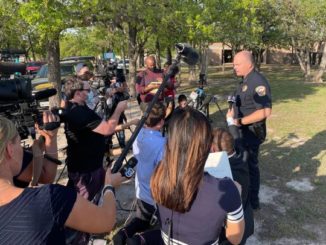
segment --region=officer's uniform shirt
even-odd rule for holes
[[[271,95],[271,91],[269,83],[265,77],[254,69],[244,78],[244,79],[239,85],[235,94],[236,98],[235,107],[234,106],[235,112],[235,118],[241,118],[251,114],[257,110],[265,108],[271,108],[272,106]]]

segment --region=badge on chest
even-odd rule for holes
[[[246,92],[248,88],[249,87],[245,84],[243,84],[242,87],[242,92]]]

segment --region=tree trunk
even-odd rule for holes
[[[310,54],[309,49],[306,49],[305,52],[305,57],[306,61],[305,59],[306,71],[306,76],[305,74],[306,81],[310,81],[311,75],[311,65]]]
[[[313,79],[314,82],[323,82],[322,77],[326,67],[326,44],[324,44],[323,49],[321,61],[319,67],[319,68]]]
[[[134,97],[136,96],[136,92],[135,85],[137,71],[136,67],[137,63],[138,53],[136,40],[137,36],[137,31],[130,23],[129,26],[129,33],[128,31],[129,41],[128,43],[129,47],[129,55],[130,59],[129,66],[129,84],[128,84],[130,91],[130,95]]]
[[[303,55],[302,51],[296,51],[295,54],[297,58],[301,69],[304,74],[305,77],[306,75],[306,69],[302,56]]]
[[[172,64],[172,55],[171,48],[169,45],[166,49],[166,56],[168,64]]]
[[[225,45],[223,41],[222,46],[222,53],[221,57],[222,71],[223,75],[225,72],[225,67],[224,54],[225,50],[224,45]],[[234,59],[233,48],[232,50],[232,56]]]
[[[60,69],[60,53],[59,38],[59,34],[57,34],[54,38],[47,41],[46,47],[47,51],[48,73],[48,81],[52,83],[53,87],[57,90],[57,94],[54,96],[50,97],[49,101],[50,103],[50,108],[54,107],[58,107],[60,104],[62,87]]]
[[[138,57],[139,63],[138,62],[139,66],[140,67],[144,67],[145,65],[144,58],[145,54],[144,56],[144,50],[142,47],[139,51],[139,59]]]
[[[303,73],[305,78],[306,78],[307,70],[306,72],[306,67],[304,63],[305,57],[304,59],[305,55],[304,52],[301,47],[300,49],[299,47],[299,50],[297,50],[294,39],[292,37],[291,39],[293,48],[295,48],[295,54],[297,58],[301,69]]]
[[[191,66],[189,64],[189,75],[188,80],[190,83],[197,82],[196,70],[196,66],[195,65]]]
[[[201,58],[201,66],[200,73],[203,74],[207,74],[207,62],[208,64],[207,60],[208,56],[207,55],[207,51],[208,47],[204,46],[202,51]]]
[[[156,53],[156,64],[158,69],[161,69],[161,61],[160,56],[161,58],[160,42],[159,41],[157,37],[155,45]]]
[[[33,61],[36,61],[36,58],[33,45],[29,34],[28,35],[28,39],[30,46],[31,51],[32,53]]]

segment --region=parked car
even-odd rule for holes
[[[26,70],[27,74],[31,74],[32,75],[37,73],[44,64],[44,62],[28,62],[26,65]]]
[[[46,64],[41,67],[41,68],[38,72],[35,77],[32,81],[32,86],[34,91],[37,91],[50,88],[54,88],[53,87],[52,83],[48,81],[48,65]],[[60,62],[60,71],[61,79],[63,82],[65,78],[69,76],[77,74],[76,73],[76,66],[80,63],[85,63],[91,69],[89,70],[93,70],[93,66],[91,62],[85,61],[82,62],[78,61],[64,61]]]
[[[117,65],[117,69],[124,69],[124,60],[122,59],[120,60],[119,60]],[[125,59],[125,63],[126,71],[129,71],[129,59]]]
[[[97,59],[93,56],[73,56],[69,57],[66,57],[61,59],[61,61],[65,61],[78,62],[80,63],[85,62],[89,62],[93,64],[95,64],[96,60]]]

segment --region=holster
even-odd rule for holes
[[[249,130],[252,131],[261,142],[264,142],[266,138],[266,125],[265,121],[261,121],[263,122],[259,122],[253,123],[253,124],[249,126]]]

